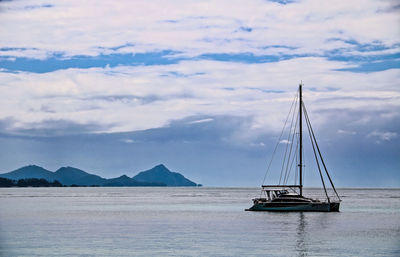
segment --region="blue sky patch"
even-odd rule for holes
[[[37,50],[35,49],[2,47],[0,51],[6,54],[0,58],[0,68],[7,72],[12,73],[22,71],[37,73],[45,73],[63,69],[74,68],[86,69],[96,67],[136,66],[143,65],[163,65],[176,64],[184,60],[209,60],[225,62],[233,62],[253,64],[256,63],[268,63],[304,57],[321,57],[333,61],[340,61],[355,65],[357,67],[338,69],[339,71],[368,72],[381,71],[394,68],[400,68],[400,53],[377,55],[357,55],[353,54],[347,49],[341,48],[326,52],[322,55],[302,54],[296,54],[256,55],[250,52],[240,53],[207,53],[194,57],[172,56],[180,52],[170,50],[132,54],[122,54],[118,53],[110,54],[103,54],[96,56],[74,56],[69,58],[65,57],[63,53],[55,53],[50,57],[44,60],[22,57],[15,57],[11,55],[7,55],[8,51],[14,51]],[[377,42],[373,44],[360,44],[356,41],[348,40],[346,43],[353,45],[355,49],[361,52],[378,51],[391,49]],[[128,46],[133,46],[133,44],[125,44],[125,45],[109,48],[97,47],[100,49],[106,49],[115,51]],[[164,76],[179,76],[183,77],[203,74],[182,74],[172,72]],[[274,48],[295,49],[295,47],[280,45],[271,45],[264,48]],[[333,40],[341,40],[339,39],[330,39]]]
[[[400,69],[400,53],[379,55],[360,56],[358,55],[340,55],[334,51],[328,54],[328,60],[339,61],[344,61],[348,63],[356,66],[356,67],[337,69],[339,71],[364,72],[371,72],[382,71],[390,69]]]
[[[248,27],[240,27],[239,29],[242,31],[248,32],[252,32],[252,28]]]
[[[356,67],[340,69],[337,70],[339,71],[347,71],[364,73],[371,72],[382,71],[390,69],[400,69],[400,60],[398,59],[396,60],[388,60],[376,62],[367,62],[361,63]]]
[[[56,54],[49,58],[44,60],[33,59],[29,58],[15,58],[15,60],[9,60],[7,56],[0,59],[0,68],[6,69],[6,70],[11,72],[16,71],[25,71],[37,73],[43,73],[50,72],[62,69],[75,68],[80,68],[107,67],[105,66],[114,67],[121,65],[133,66],[140,65],[162,65],[178,63],[181,59],[179,58],[171,58],[167,56],[177,52],[166,50],[164,51],[147,53],[129,54],[119,54],[101,55],[93,57],[89,56],[75,56],[69,59],[64,58],[61,54]]]
[[[269,2],[273,2],[285,5],[288,4],[296,2],[295,0],[268,0]]]
[[[304,57],[301,55],[255,55],[252,53],[241,53],[237,54],[219,53],[210,53],[208,54],[204,54],[199,56],[198,58],[201,59],[206,59],[220,61],[229,62],[252,63],[259,63],[278,62],[278,61],[290,59],[298,57]]]
[[[280,90],[271,90],[258,88],[254,88],[248,87],[248,89],[255,90],[265,93],[273,93],[280,94],[278,93],[283,93],[286,91]]]
[[[33,5],[25,6],[24,8],[25,10],[29,10],[41,8],[50,8],[54,6],[50,4],[44,4],[42,5]]]

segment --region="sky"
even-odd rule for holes
[[[400,2],[363,0],[322,2],[318,0],[288,1],[231,1],[127,1],[32,1],[0,1],[0,173],[7,172],[29,164],[36,164],[53,171],[62,166],[73,166],[108,178],[126,174],[130,176],[161,163],[196,182],[209,186],[260,186],[299,84],[303,83],[304,100],[320,147],[333,180],[338,187],[400,187]],[[305,159],[305,185],[320,186],[311,157]],[[266,183],[274,183],[279,173],[279,161],[271,166]],[[281,141],[279,149],[284,149],[286,141]]]

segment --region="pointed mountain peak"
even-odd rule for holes
[[[153,168],[158,168],[167,169],[168,170],[166,166],[164,164],[161,164],[157,165]]]
[[[160,164],[156,166],[149,170],[154,170],[160,172],[171,172],[164,164]]]
[[[196,186],[197,184],[189,180],[182,175],[176,172],[172,172],[166,167],[162,164],[160,164],[156,166],[149,170],[141,172],[132,178],[136,180],[144,182],[158,182],[166,184],[168,186]]]

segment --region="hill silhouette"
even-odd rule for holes
[[[184,177],[184,176],[179,173],[175,172],[172,172],[162,164],[156,166],[149,170],[141,172],[137,175],[132,178],[136,179],[137,181],[148,182],[158,182],[166,184],[168,186],[197,186],[197,184]]]
[[[0,178],[5,178],[14,181],[30,179],[44,179],[50,182],[50,183],[56,181],[67,186],[197,186],[197,184],[189,180],[179,173],[172,172],[162,164],[160,164],[149,170],[141,172],[133,178],[123,175],[119,177],[107,179],[94,174],[91,174],[80,169],[72,167],[60,167],[57,171],[53,172],[36,165],[29,165],[4,174],[0,174]]]

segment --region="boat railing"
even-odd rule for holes
[[[276,191],[289,190],[294,193],[298,194],[297,190],[301,188],[301,186],[297,185],[262,185],[262,191]]]
[[[284,187],[288,188],[286,187],[293,188],[299,188],[303,186],[297,185],[262,185],[262,188],[286,188]]]

